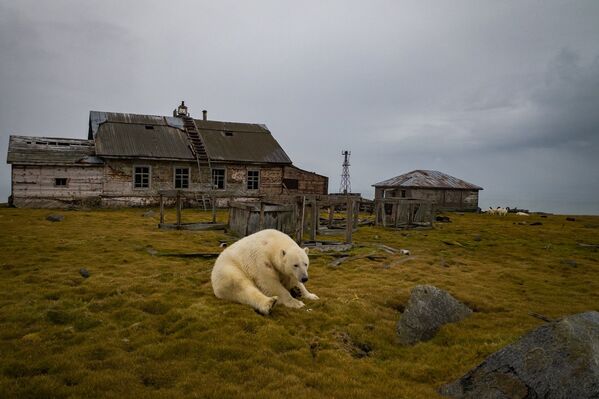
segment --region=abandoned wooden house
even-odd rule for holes
[[[200,193],[219,193],[220,198],[229,196],[233,199],[261,196],[273,200],[304,194],[326,194],[328,190],[328,178],[296,167],[265,125],[208,120],[204,110],[202,119],[191,118],[183,101],[171,116],[160,116],[90,111],[87,140],[76,139],[18,136],[10,136],[7,161],[12,166],[11,183],[11,202],[18,207],[59,207],[71,204],[85,204],[91,206],[141,206],[158,204],[160,190],[180,189]]]
[[[433,201],[435,209],[443,211],[476,211],[478,207],[479,190],[483,188],[438,171],[428,170],[415,170],[408,173],[374,184],[375,190],[375,200],[387,198],[397,198]]]

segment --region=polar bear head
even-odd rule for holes
[[[308,255],[309,249],[305,248],[303,249],[296,245],[295,247],[290,247],[281,250],[281,261],[280,265],[281,269],[280,271],[287,276],[294,277],[298,281],[304,283],[308,280],[308,274],[309,260]]]

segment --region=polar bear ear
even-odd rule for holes
[[[308,253],[309,255],[309,248],[308,247],[304,247],[303,249],[307,255]]]
[[[284,257],[286,255],[286,251],[285,250],[281,250],[281,255]]]

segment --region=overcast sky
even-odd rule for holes
[[[599,1],[396,1],[123,1],[52,1],[0,0],[0,203],[10,194],[10,167],[5,160],[9,134],[86,138],[89,110],[169,115],[180,100],[185,100],[193,116],[201,118],[201,110],[207,108],[209,119],[266,124],[297,166],[329,176],[331,192],[339,189],[343,149],[351,150],[351,189],[372,197],[374,183],[417,169],[437,169],[483,187],[480,206],[498,205],[524,207],[543,211],[599,214]]]

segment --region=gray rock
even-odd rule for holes
[[[84,278],[88,278],[90,275],[89,271],[87,269],[83,268],[82,267],[79,271],[80,275]]]
[[[46,220],[53,222],[59,222],[64,220],[64,216],[62,215],[56,214],[52,214],[48,216],[47,215]]]
[[[397,326],[397,331],[401,344],[410,345],[433,338],[441,326],[448,323],[459,321],[469,316],[472,312],[468,307],[458,301],[447,292],[430,285],[421,285],[416,287],[412,290],[410,298],[405,310],[400,319]]]
[[[456,398],[544,398],[548,399],[557,398],[599,398],[599,312],[591,311],[569,316],[559,320],[545,324],[525,335],[518,341],[489,356],[485,361],[458,380],[441,388],[440,394]]]
[[[147,218],[149,217],[153,217],[155,214],[156,213],[152,210],[147,210],[149,211],[144,212],[142,216]]]

